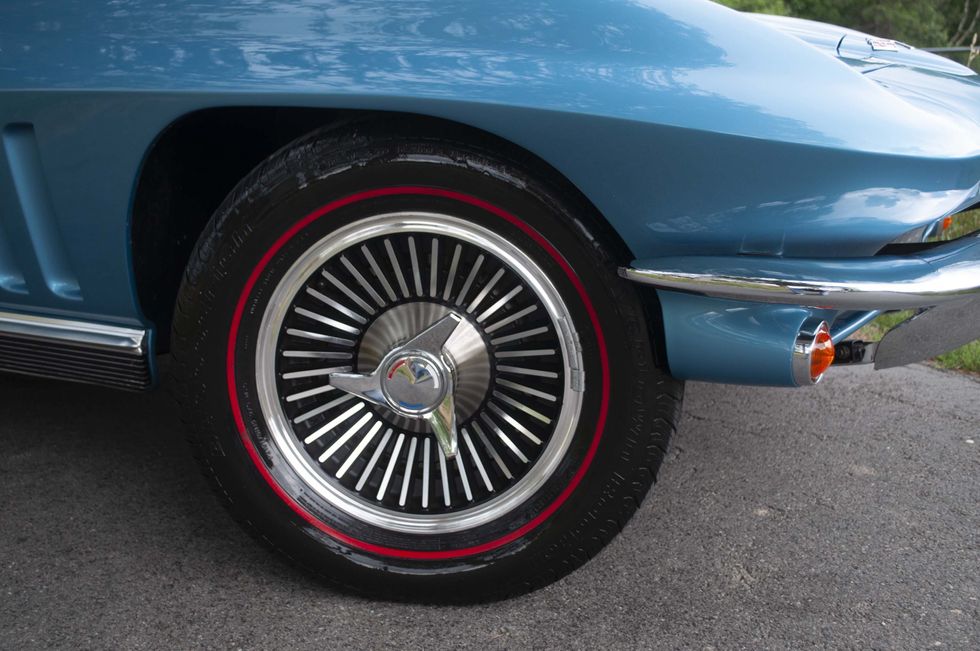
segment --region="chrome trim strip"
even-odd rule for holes
[[[936,268],[918,278],[896,282],[845,282],[771,278],[630,268],[621,268],[619,272],[621,276],[632,281],[662,289],[696,294],[711,297],[754,302],[797,305],[845,310],[898,310],[933,306],[980,295],[980,261],[971,260]]]
[[[803,323],[794,344],[792,358],[792,367],[793,379],[797,387],[809,386],[819,383],[823,377],[822,375],[814,379],[811,375],[811,355],[818,333],[822,329],[829,329],[827,323],[821,319],[811,317]]]
[[[144,357],[147,353],[148,332],[145,330],[33,315],[4,312],[0,312],[0,332],[35,339],[56,340],[96,349],[106,349],[125,355],[136,357]]]

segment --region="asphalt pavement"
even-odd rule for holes
[[[214,500],[186,450],[171,400],[165,392],[135,394],[14,376],[0,377],[0,648],[186,649],[540,648],[785,649],[820,648],[891,649],[978,649],[980,636],[980,381],[922,366],[877,373],[867,368],[834,370],[822,385],[808,391],[689,384],[683,420],[658,484],[624,533],[588,565],[556,584],[526,597],[483,606],[442,608],[370,601],[335,592],[291,568],[243,534]]]

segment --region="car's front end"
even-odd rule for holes
[[[668,362],[675,376],[691,379],[803,387],[818,382],[831,364],[873,363],[880,369],[925,360],[980,338],[980,232],[965,233],[950,242],[943,233],[970,230],[980,198],[980,77],[965,67],[906,45],[811,21],[761,16],[757,20],[803,41],[825,55],[854,69],[879,90],[865,99],[878,99],[887,130],[873,120],[864,124],[878,139],[878,151],[857,149],[841,156],[832,145],[821,151],[796,150],[792,164],[797,182],[809,182],[805,197],[783,185],[772,186],[765,202],[742,205],[687,221],[689,241],[699,241],[699,232],[708,232],[703,241],[678,256],[659,251],[620,270],[624,277],[659,290]],[[913,310],[909,318],[876,342],[850,341],[849,336],[883,312]],[[934,148],[907,142],[895,118],[901,115],[919,129],[935,129]],[[796,166],[812,157],[813,173],[808,175]],[[837,349],[832,357],[821,353],[828,338]],[[827,96],[827,103],[846,102],[846,97]],[[728,231],[727,244],[711,244]],[[877,107],[864,105],[858,113],[874,112]]]

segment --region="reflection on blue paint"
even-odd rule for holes
[[[32,122],[45,168],[52,211],[86,293],[85,310],[121,321],[141,319],[131,280],[128,231],[133,191],[142,160],[166,127],[193,111],[226,106],[289,106],[410,112],[453,120],[496,134],[542,157],[579,188],[616,229],[636,257],[755,254],[795,257],[867,257],[901,234],[975,202],[980,172],[980,83],[974,74],[919,52],[876,60],[849,49],[843,59],[836,50],[841,28],[755,18],[704,0],[495,0],[206,0],[79,2],[64,0],[6,0],[0,27],[0,125]],[[53,298],[49,308],[75,309]]]

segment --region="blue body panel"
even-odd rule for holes
[[[144,323],[133,285],[129,235],[132,201],[141,163],[166,126],[197,109],[234,106],[290,106],[402,111],[450,119],[499,135],[550,162],[591,200],[640,259],[666,256],[759,254],[795,257],[866,257],[899,235],[976,202],[980,172],[980,83],[966,69],[919,54],[890,61],[839,56],[799,27],[740,14],[705,0],[565,0],[474,2],[467,0],[216,0],[104,3],[57,0],[7,0],[0,25],[0,284],[0,307],[125,324]],[[675,318],[727,309],[718,300],[686,298]],[[759,316],[775,330],[796,319],[795,310]],[[665,320],[671,323],[676,300],[666,300]]]
[[[815,317],[832,322],[836,313],[793,306],[775,306],[706,298],[673,292],[660,292],[660,300],[665,314],[664,331],[671,373],[680,378],[738,384],[754,384],[795,387],[790,361],[799,330],[808,318]]]

